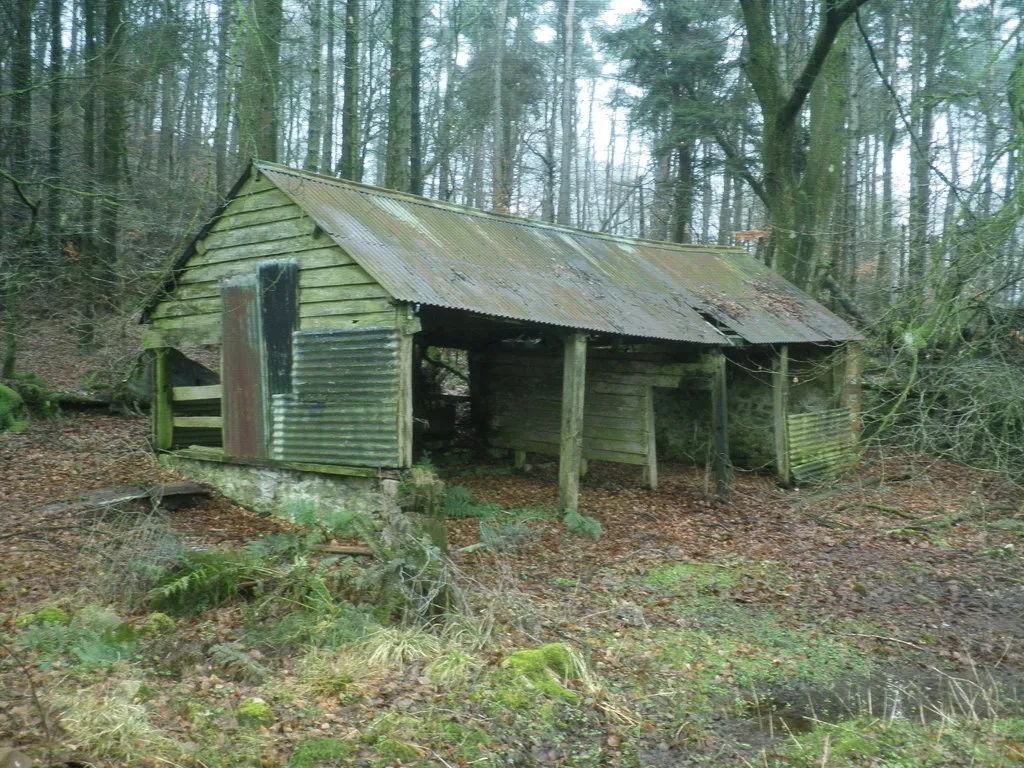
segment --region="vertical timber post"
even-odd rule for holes
[[[586,333],[573,333],[564,339],[563,391],[561,410],[561,431],[559,476],[560,508],[565,509],[578,509],[579,481],[581,468],[587,345]]]
[[[713,364],[711,388],[712,403],[713,460],[716,494],[723,502],[730,499],[732,475],[729,454],[728,435],[726,358],[721,349],[716,349],[711,352],[711,359]]]
[[[788,345],[782,345],[773,359],[772,379],[773,401],[773,417],[777,474],[782,484],[788,486],[791,482],[788,428],[789,404],[789,354]]]
[[[855,342],[848,342],[846,346],[845,363],[841,394],[842,405],[849,410],[851,418],[851,427],[856,445],[860,441],[861,423],[861,389],[860,385],[861,359],[860,345]]]
[[[644,430],[646,442],[646,450],[645,481],[650,490],[656,490],[658,485],[658,476],[656,442],[655,435],[655,414],[653,390],[653,386],[645,386],[644,391]]]
[[[153,439],[154,449],[158,451],[170,450],[173,445],[173,398],[170,368],[170,349],[165,347],[154,349],[154,373],[153,377],[154,389],[152,408],[153,414]]]

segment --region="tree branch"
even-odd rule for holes
[[[825,0],[825,6],[822,20],[817,32],[812,50],[804,67],[798,76],[787,100],[774,117],[777,127],[785,127],[794,121],[802,108],[817,78],[821,71],[843,23],[869,0],[846,0],[838,4],[833,0]]]

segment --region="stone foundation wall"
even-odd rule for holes
[[[255,511],[289,518],[289,510],[312,504],[321,512],[343,509],[353,512],[374,514],[397,506],[398,480],[380,478],[322,474],[285,469],[198,460],[167,454],[159,456],[161,463],[196,481],[209,485],[234,502]]]
[[[729,437],[730,453],[734,466],[750,470],[766,470],[775,465],[773,401],[770,352],[755,350],[730,351],[727,369]],[[655,388],[655,423],[659,458],[682,460],[702,466],[711,461],[711,399],[709,391]],[[790,413],[805,413],[835,407],[836,391],[828,358],[831,349],[792,346],[791,350]]]

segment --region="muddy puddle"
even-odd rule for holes
[[[758,726],[762,734],[769,737],[805,733],[822,723],[832,723],[855,717],[869,717],[892,720],[902,719],[925,723],[956,716],[976,719],[993,718],[1024,712],[1024,676],[1017,670],[976,669],[965,672],[945,672],[937,670],[899,669],[880,672],[867,678],[844,682],[829,688],[800,685],[780,686],[753,695],[741,709],[750,723]]]

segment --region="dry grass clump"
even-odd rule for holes
[[[126,680],[113,683],[102,683],[82,691],[61,701],[64,710],[59,722],[75,748],[101,759],[121,760],[131,763],[144,758],[169,757],[181,751],[180,745],[163,731],[150,723],[147,708],[135,700],[142,683],[136,680]]]

